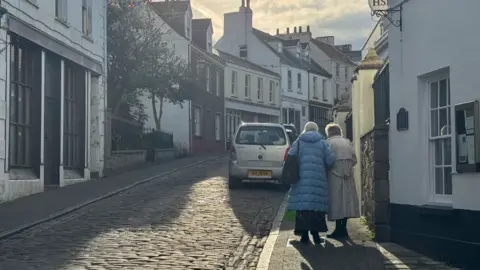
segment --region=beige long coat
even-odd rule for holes
[[[354,178],[354,172],[353,168],[357,163],[357,159],[352,144],[349,140],[339,136],[333,136],[327,139],[327,141],[331,147],[332,151],[336,154],[336,160],[334,166],[328,171],[329,191],[329,200],[330,198],[328,220],[335,220],[345,218],[356,218],[360,217],[359,201],[356,190]]]

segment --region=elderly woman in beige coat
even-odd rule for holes
[[[325,129],[328,138],[327,142],[336,156],[336,160],[333,166],[328,172],[329,192],[329,200],[330,198],[328,218],[336,221],[336,227],[333,233],[326,236],[332,238],[339,238],[348,237],[347,226],[347,222],[348,218],[356,218],[360,217],[359,202],[357,195],[354,178],[354,172],[353,168],[357,163],[357,159],[351,142],[342,136],[342,130],[338,124],[328,124]]]

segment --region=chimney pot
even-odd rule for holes
[[[294,29],[294,33],[297,33],[297,27],[295,25]]]
[[[289,27],[286,28],[286,33],[289,34],[290,32],[289,31]]]
[[[276,35],[279,35],[279,28],[277,28],[276,31]]]
[[[302,26],[299,26],[299,33],[302,33]]]
[[[311,26],[307,25],[307,29],[306,32],[310,32],[310,27]]]

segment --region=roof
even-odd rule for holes
[[[192,19],[192,31],[205,31],[209,28],[212,23],[211,19],[209,18],[205,18],[201,19]]]
[[[275,76],[279,76],[280,75],[267,69],[252,63],[233,55],[224,52],[218,51],[219,56],[226,62],[230,63],[250,69],[254,70],[271,75]]]
[[[166,1],[164,2],[151,2],[149,3],[160,17],[176,32],[183,37],[185,37],[185,28],[184,30],[185,24],[184,19],[181,15],[186,13],[190,6],[190,1]]]
[[[347,64],[356,65],[349,57],[333,46],[315,39],[311,39],[312,43],[318,47],[321,50],[329,57],[335,60],[340,61],[341,61]]]
[[[288,53],[286,50],[282,50],[282,54],[273,48],[267,43],[270,42],[281,42],[283,45],[283,40],[279,38],[273,36],[269,34],[254,28],[252,28],[254,36],[255,35],[261,41],[275,54],[279,57],[282,62],[293,67],[299,68],[303,68],[302,64],[295,58],[291,59],[292,58],[288,57]]]
[[[200,46],[194,42],[192,40],[192,45],[191,47],[212,60],[217,62],[219,64],[224,65],[225,63],[225,62],[220,56],[216,54],[217,52],[216,50],[211,53],[210,53],[206,51]]]

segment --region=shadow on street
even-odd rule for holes
[[[263,184],[244,183],[240,189],[233,190],[229,190],[229,203],[234,213],[246,232],[247,232],[252,236],[262,237],[268,235],[277,212],[285,194],[285,190],[282,189],[280,185],[270,184]]]
[[[220,176],[221,171],[208,169],[204,167],[217,168],[222,165],[218,161],[210,161],[201,165],[174,173],[168,176],[136,187],[125,192],[86,207],[66,216],[31,229],[13,237],[0,242],[0,269],[10,270],[45,269],[66,269],[73,266],[84,267],[87,261],[101,268],[110,261],[121,265],[122,261],[128,260],[129,254],[125,254],[125,249],[133,256],[145,250],[163,250],[172,251],[170,246],[171,236],[177,232],[169,230],[179,216],[186,208],[189,201],[193,186],[203,181]],[[91,257],[89,254],[107,255],[102,258]],[[212,162],[220,164],[212,166]],[[129,267],[126,263],[125,268]]]

